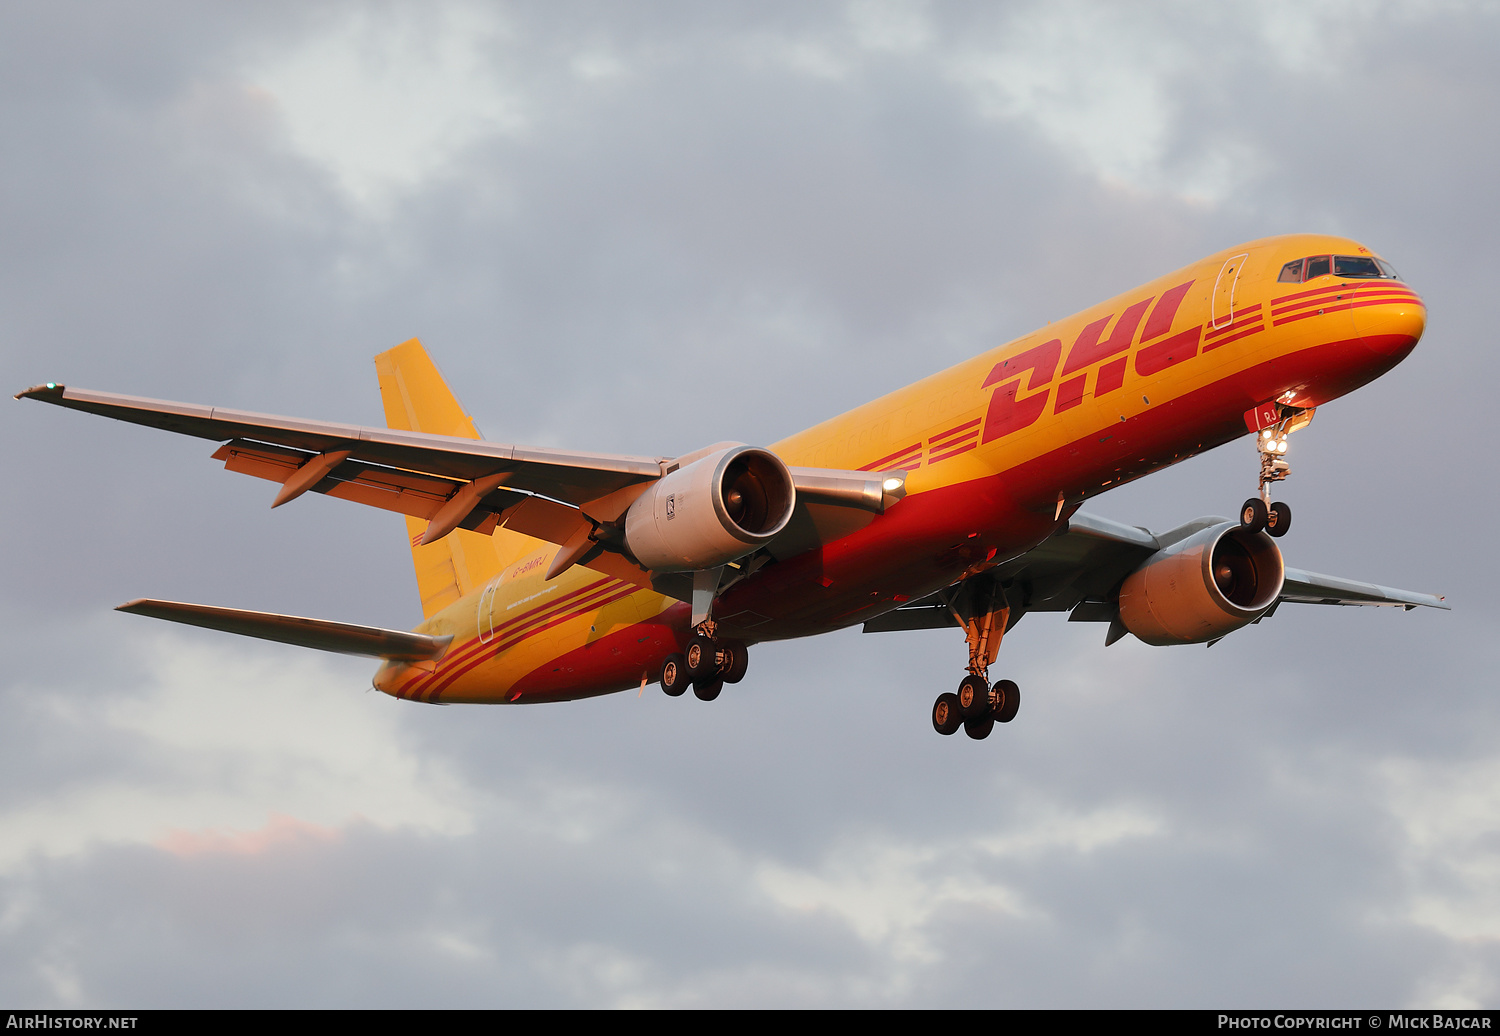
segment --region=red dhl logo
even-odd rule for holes
[[[1078,334],[1059,375],[1064,379],[1057,387],[1053,413],[1062,413],[1082,403],[1090,370],[1096,364],[1094,396],[1099,397],[1122,387],[1128,359],[1127,353],[1143,320],[1140,343],[1150,342],[1168,334],[1182,301],[1192,284],[1191,280],[1166,291],[1158,300],[1152,296],[1126,307],[1107,338],[1103,334],[1115,318],[1115,313],[1090,323]],[[1054,339],[995,364],[980,389],[996,386],[984,422],[981,442],[987,443],[1032,425],[1043,413],[1052,394],[1051,387],[1062,358],[1062,339]],[[1149,376],[1196,355],[1203,329],[1202,324],[1136,351],[1137,373]],[[1253,311],[1256,331],[1260,329],[1260,305],[1247,308],[1242,315],[1248,319]],[[1019,397],[1023,379],[1031,395]]]
[[[1193,280],[1166,291],[1158,301],[1151,297],[1127,307],[1107,338],[1102,337],[1114,314],[1091,323],[1080,332],[1068,355],[1055,396],[1054,413],[1061,413],[1082,403],[1091,366],[1105,360],[1097,369],[1094,396],[1103,396],[1122,387],[1129,357],[1125,355],[1133,342],[1137,326],[1156,300],[1140,336],[1141,347],[1135,354],[1136,373],[1149,377],[1181,362],[1264,330],[1266,313],[1261,303],[1244,306],[1222,321],[1215,319],[1167,337],[1179,308]],[[1061,356],[1062,340],[1054,339],[995,365],[981,388],[996,387],[985,418],[981,442],[987,443],[1032,425],[1046,409]],[[1400,282],[1372,282],[1355,286],[1345,283],[1291,294],[1272,300],[1270,312],[1274,327],[1333,311],[1396,303],[1423,304],[1416,294]],[[1031,395],[1019,397],[1023,379]]]
[[[1264,331],[1267,312],[1261,302],[1241,307],[1227,317],[1168,335],[1192,280],[1166,291],[1160,298],[1150,297],[1127,306],[1116,323],[1114,313],[1088,324],[1073,342],[1054,398],[1051,387],[1062,359],[1062,339],[1054,339],[995,364],[980,389],[996,388],[982,423],[977,418],[931,437],[925,444],[921,440],[861,467],[870,471],[919,468],[923,461],[933,465],[1030,426],[1041,417],[1051,399],[1055,415],[1082,404],[1091,372],[1095,378],[1094,396],[1100,397],[1123,387],[1129,356],[1138,326],[1141,330],[1135,361],[1138,375],[1149,376],[1224,345]],[[1394,303],[1422,303],[1419,297],[1401,282],[1373,282],[1357,286],[1344,283],[1274,298],[1268,312],[1275,326],[1338,310]],[[1029,395],[1021,396],[1023,380]],[[1104,336],[1112,321],[1115,328]]]

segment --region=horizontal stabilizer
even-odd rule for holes
[[[115,610],[262,639],[333,652],[412,662],[434,660],[445,652],[452,638],[431,636],[396,630],[272,613],[156,600],[142,599],[122,604]]]

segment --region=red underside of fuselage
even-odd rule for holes
[[[658,675],[667,655],[685,650],[690,622],[690,607],[679,601],[647,622],[635,624],[602,637],[583,647],[567,653],[524,676],[512,687],[510,700],[525,703],[576,699],[615,692],[639,685],[643,674],[653,681]]]
[[[1063,523],[1053,518],[1060,491],[1073,509],[1080,500],[1247,434],[1242,414],[1267,399],[1282,399],[1304,407],[1318,406],[1380,376],[1406,356],[1418,341],[1414,336],[1393,334],[1354,338],[1316,346],[1264,362],[1122,421],[998,474],[917,494],[900,502],[863,529],[814,551],[769,565],[724,593],[714,605],[721,635],[757,641],[808,636],[854,625],[951,584],[973,566],[1014,558],[1042,542]],[[690,616],[686,604],[676,604],[651,621],[614,633],[530,673],[515,685],[520,701],[544,701],[604,694],[636,685],[643,671],[654,676],[667,654],[685,644]],[[671,628],[671,647],[656,647],[662,638],[641,633],[648,624]]]

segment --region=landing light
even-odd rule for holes
[[[882,484],[883,490],[887,492],[893,492],[903,486],[904,480],[898,477],[891,477],[884,480]]]
[[[1287,451],[1287,444],[1286,440],[1281,440],[1276,445],[1276,452],[1283,454]]]

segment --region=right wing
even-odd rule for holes
[[[564,547],[558,564],[579,563],[673,596],[691,597],[690,578],[653,576],[623,554],[588,547],[600,525],[616,522],[649,485],[695,455],[677,459],[597,454],[496,443],[471,438],[299,419],[99,392],[49,382],[16,395],[119,420],[225,443],[212,455],[229,469],[281,483],[274,507],[310,490],[429,521],[423,542],[431,542],[457,527],[488,534],[499,526]],[[882,478],[893,473],[791,467],[798,496],[798,519],[771,548],[777,556],[789,556],[843,534],[881,513],[892,495],[882,490]]]
[[[424,474],[430,479],[422,486],[455,485],[506,472],[506,486],[579,506],[626,487],[655,480],[663,474],[668,459],[577,453],[561,450],[492,443],[481,440],[307,420],[105,393],[50,384],[32,388],[16,395],[107,417],[211,440],[243,445],[242,453],[248,455],[258,446],[274,446],[263,454],[271,464],[300,466],[312,457],[342,455],[363,467],[349,470],[354,478],[372,466]],[[400,492],[401,484],[378,483],[378,490]]]

